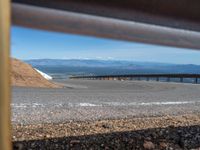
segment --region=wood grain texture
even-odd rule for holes
[[[12,1],[21,4],[27,4],[33,6],[37,6],[41,7],[74,12],[93,15],[113,18],[132,21],[143,22],[143,23],[167,26],[178,28],[196,30],[200,31],[199,25],[195,25],[191,22],[199,24],[200,22],[200,1],[198,0],[139,0],[55,0],[14,0]]]
[[[109,38],[122,40],[146,43],[171,46],[196,49],[200,49],[200,33],[196,31],[168,27],[142,23],[140,22],[124,20],[99,16],[90,15],[81,13],[77,13],[68,11],[45,8],[35,6],[19,4],[14,3],[12,6],[13,13],[12,14],[12,18],[13,24],[21,26],[52,31],[68,33],[88,35],[106,38]]]
[[[11,133],[10,108],[10,75],[9,77],[10,71],[10,61],[9,57],[10,43],[10,1],[8,0],[0,0],[0,71],[1,69],[0,78],[0,150],[10,150],[11,148]]]

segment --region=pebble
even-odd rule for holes
[[[166,149],[168,145],[168,144],[164,142],[160,142],[159,145],[160,145],[160,149]]]
[[[149,150],[153,150],[155,147],[155,145],[150,141],[144,141],[143,147],[145,148],[143,149]]]
[[[69,144],[76,144],[81,142],[78,140],[73,140],[69,142],[71,143]]]
[[[103,124],[102,127],[105,128],[109,129],[113,127],[112,126],[108,124]]]

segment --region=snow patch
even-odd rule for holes
[[[47,74],[35,68],[34,69],[46,79],[48,80],[52,80],[53,78]]]

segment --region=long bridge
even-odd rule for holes
[[[199,77],[200,79],[200,74],[128,74],[126,75],[100,75],[96,76],[92,75],[88,76],[73,76],[69,78],[72,79],[80,79],[97,80],[142,80],[146,79],[148,82],[151,79],[156,79],[154,80],[159,81],[164,78],[165,78],[167,82],[170,82],[172,78],[173,79],[179,79],[180,82],[184,82],[184,79],[189,78],[189,79],[193,79],[194,81],[193,83],[197,84],[198,82]]]

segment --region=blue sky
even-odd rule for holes
[[[76,35],[50,32],[19,27],[13,26],[11,33],[11,53],[13,57],[20,59],[38,59],[42,58],[61,59],[102,59],[125,60],[141,61],[150,62],[162,62],[166,63],[189,64],[200,64],[200,51],[191,50],[160,46],[150,45],[139,43],[129,42],[114,40],[91,37],[85,36]]]

